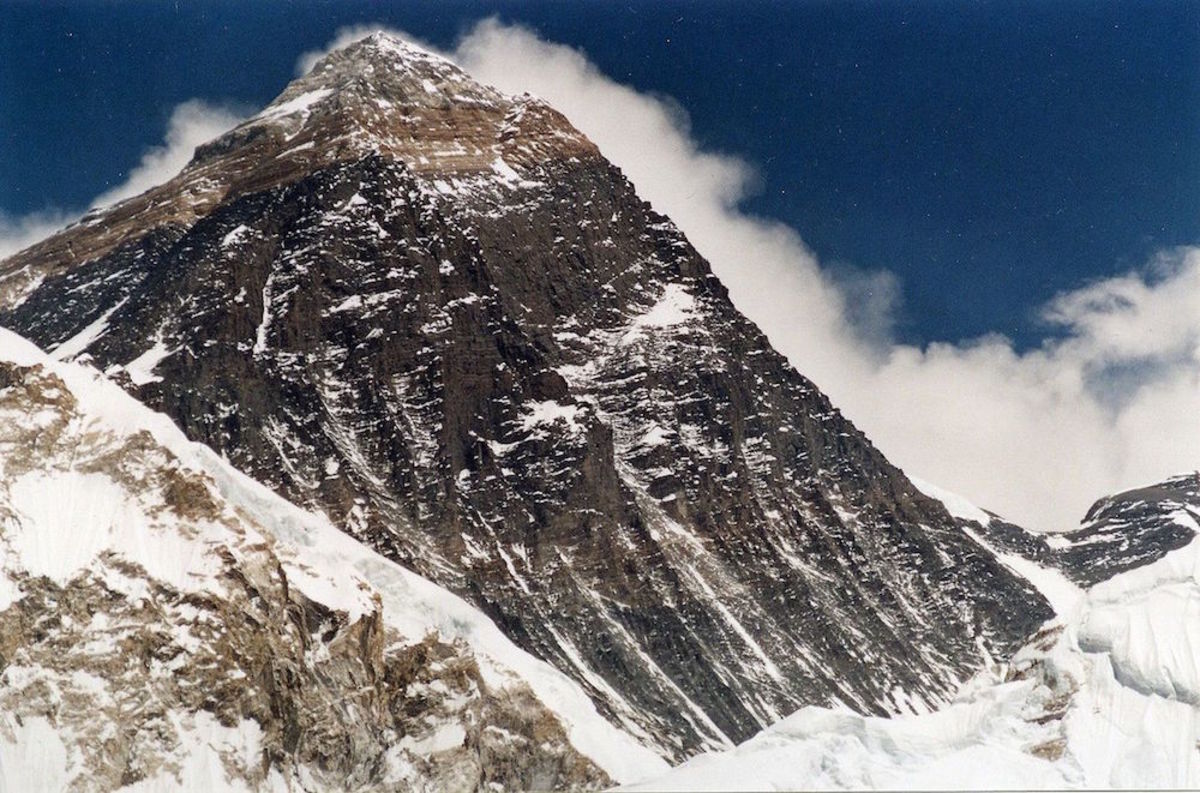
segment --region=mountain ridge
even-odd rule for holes
[[[723,287],[678,229],[639,199],[628,181],[554,111],[538,101],[472,88],[467,103],[435,102],[419,70],[451,68],[420,56],[388,108],[325,88],[323,76],[360,88],[365,65],[386,85],[398,50],[377,38],[331,54],[258,116],[204,147],[181,176],[0,264],[7,305],[0,318],[62,357],[87,360],[272,488],[476,603],[518,643],[576,677],[613,721],[672,759],[744,738],[802,704],[840,704],[878,714],[933,708],[987,659],[1013,652],[1052,612],[1036,590],[962,533],[941,503],[922,494],[733,308]],[[365,152],[351,145],[360,114],[375,126]]]
[[[1195,538],[1195,529],[1187,522],[1174,520],[1200,495],[1200,471],[1179,473],[1152,485],[1132,488],[1096,500],[1087,511],[1078,528],[1058,533],[1035,533],[1006,521],[998,515],[971,506],[972,512],[955,515],[966,524],[970,524],[1000,550],[1060,571],[1078,585],[1088,587],[1101,583],[1120,573],[1155,563],[1166,555],[1187,545]]]
[[[93,369],[53,361],[23,339],[0,329],[0,702],[0,789],[90,789],[367,789],[386,785],[422,789],[596,788],[666,765],[601,718],[581,690],[507,641],[485,617],[451,594],[382,559],[317,517],[298,510],[183,435],[168,419],[145,408]]]

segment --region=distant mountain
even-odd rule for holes
[[[631,786],[633,790],[858,789],[1195,789],[1200,787],[1200,544],[1193,539],[1200,528],[1200,476],[1194,473],[1101,500],[1089,513],[1067,560],[1086,560],[1074,569],[1076,577],[1092,577],[1099,570],[1120,569],[1112,578],[1083,591],[1050,567],[1026,570],[1051,597],[1064,605],[1062,617],[1049,624],[1007,663],[997,664],[967,685],[953,704],[934,714],[891,719],[867,718],[842,711],[806,707],[733,750],[698,757],[656,779]],[[1142,550],[1134,556],[1123,555],[1123,547],[1137,544]],[[1098,564],[1103,559],[1119,559],[1113,568]]]
[[[141,790],[508,790],[594,788],[664,770],[666,764],[606,722],[574,683],[510,644],[484,616],[453,595],[378,556],[319,518],[303,512],[233,469],[93,371],[49,360],[31,344],[0,330],[0,791],[112,790],[129,785]]]
[[[1103,498],[1092,505],[1078,529],[1056,534],[1035,533],[1003,520],[1000,516],[971,506],[956,511],[951,501],[951,510],[965,527],[997,551],[1018,556],[1061,571],[1075,583],[1086,587],[1105,581],[1117,574],[1153,563],[1169,553],[1190,544],[1197,533],[1192,521],[1187,519],[1188,509],[1200,502],[1200,473],[1194,472],[1173,477],[1152,486],[1137,488]]]
[[[940,502],[921,493],[737,312],[703,258],[565,118],[537,98],[502,96],[440,58],[386,36],[374,36],[327,56],[257,116],[200,149],[185,171],[161,187],[104,210],[0,264],[0,320],[61,358],[89,362],[247,473],[379,551],[478,605],[515,642],[577,680],[610,719],[668,759],[738,743],[803,705],[835,705],[875,716],[925,710],[944,702],[991,658],[1008,658],[1054,613],[1037,590],[967,535]]]

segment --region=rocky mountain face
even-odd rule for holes
[[[1200,501],[1195,473],[1103,499],[1087,513],[1073,559],[1089,559],[1075,574],[1083,578],[1103,569],[1114,571],[1103,581],[1083,590],[1050,565],[1025,567],[1030,580],[1061,605],[1060,614],[1006,662],[994,665],[965,685],[952,704],[934,714],[884,719],[807,707],[730,751],[700,756],[659,777],[632,786],[634,790],[857,789],[1193,789],[1200,785],[1200,619]],[[1135,556],[1123,555],[1121,535],[1141,549]],[[1104,568],[1103,557],[1115,561],[1115,567]],[[1099,552],[1085,558],[1088,546]],[[1177,545],[1180,534],[1192,538]]]
[[[1075,583],[1087,587],[1107,580],[1117,574],[1156,562],[1167,554],[1189,544],[1197,533],[1192,522],[1178,518],[1200,508],[1200,472],[1173,477],[1155,485],[1134,489],[1100,499],[1090,508],[1078,529],[1054,535],[1035,534],[992,515],[983,525],[972,524],[995,547],[1061,571]]]
[[[536,98],[502,96],[438,57],[380,35],[331,54],[257,116],[203,147],[178,178],[102,212],[0,264],[0,320],[61,358],[89,362],[203,443],[296,504],[322,513],[347,533],[475,603],[516,643],[576,679],[609,718],[667,758],[741,741],[803,704],[844,705],[864,714],[895,714],[940,704],[989,657],[1008,657],[1053,613],[1043,597],[962,531],[941,503],[922,494],[737,312],[709,267],[672,223],[638,198],[632,185],[563,117]],[[569,779],[593,779],[586,767],[564,761]]]
[[[113,790],[127,785],[149,790],[356,790],[360,789],[467,790],[592,789],[613,783],[613,777],[571,743],[571,733],[588,732],[608,743],[595,755],[620,777],[638,765],[639,749],[593,711],[545,691],[572,685],[487,630],[486,620],[452,595],[400,569],[237,473],[98,375],[47,360],[32,346],[0,330],[0,752],[0,790]],[[606,752],[624,751],[634,763],[614,763]],[[649,755],[641,768],[663,764]]]

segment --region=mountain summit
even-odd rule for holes
[[[264,173],[263,155],[270,152],[285,163],[311,168],[376,153],[405,162],[413,171],[468,179],[482,175],[515,177],[513,171],[551,158],[598,157],[596,147],[546,104],[529,96],[508,97],[475,81],[450,61],[388,35],[376,34],[326,56],[305,76],[292,83],[278,98],[234,132],[199,150],[192,167],[220,159],[235,150]],[[256,152],[253,142],[262,141]]]
[[[450,62],[384,35],[330,54],[257,116],[203,147],[175,180],[103,211],[0,264],[0,319],[58,357],[89,362],[282,496],[328,517],[337,527],[480,606],[513,641],[576,679],[611,720],[669,759],[743,740],[803,704],[841,705],[868,715],[923,711],[943,702],[991,657],[1007,657],[1053,613],[1042,596],[963,530],[940,502],[921,493],[739,314],[704,259],[565,118],[537,98],[508,97],[473,81]]]
[[[113,207],[94,210],[69,229],[10,258],[0,277],[0,305],[16,303],[47,274],[58,274],[162,225],[190,225],[221,202],[295,180],[312,171],[341,162],[351,162],[373,153],[401,160],[414,171],[450,177],[463,189],[470,180],[501,178],[520,180],[516,171],[552,157],[600,157],[596,147],[547,104],[530,96],[509,97],[478,83],[448,60],[387,34],[376,34],[329,54],[262,111],[212,143],[199,147],[187,168],[169,182]]]

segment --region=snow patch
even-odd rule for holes
[[[0,716],[0,791],[66,791],[74,777],[70,753],[55,728],[46,718],[37,717],[18,720],[10,714]]]
[[[518,183],[522,180],[520,176],[502,157],[497,156],[491,165],[492,170],[501,177],[502,180],[509,183]]]
[[[163,380],[162,378],[154,374],[153,370],[164,360],[177,351],[168,348],[160,338],[153,346],[123,367],[133,383],[139,386]]]
[[[694,296],[679,284],[671,283],[666,286],[658,302],[646,312],[635,317],[630,324],[630,329],[618,340],[621,347],[632,343],[642,336],[649,329],[661,329],[684,324],[694,319],[698,312],[697,302]]]
[[[223,248],[232,246],[242,241],[247,233],[251,231],[249,227],[243,224],[242,223],[224,235],[220,244]]]
[[[266,120],[281,118],[301,113],[307,114],[314,105],[333,93],[333,89],[324,88],[306,92],[286,101],[268,106],[256,116],[257,119]]]
[[[985,527],[990,524],[991,518],[988,514],[964,497],[936,486],[928,482],[909,475],[908,478],[913,485],[925,495],[938,501],[944,505],[951,516],[969,521],[974,521]]]
[[[559,421],[564,421],[575,432],[582,432],[584,427],[576,420],[580,411],[580,406],[576,405],[562,404],[552,400],[526,403],[526,411],[521,420],[522,429],[528,431],[544,425],[552,425]]]
[[[15,516],[5,523],[3,542],[7,549],[4,565],[6,569],[24,569],[32,576],[45,576],[62,587],[94,564],[104,552],[116,553],[144,567],[150,575],[183,591],[195,591],[204,574],[212,571],[215,565],[204,558],[207,550],[198,533],[203,527],[196,525],[191,531],[174,523],[161,523],[150,517],[151,509],[131,496],[129,489],[102,473],[52,469],[35,471],[13,479],[8,488],[7,501]]]
[[[73,358],[83,352],[89,346],[103,335],[107,328],[109,319],[127,302],[127,298],[122,300],[104,312],[95,320],[69,339],[58,345],[51,352],[51,357],[56,360],[67,360]]]
[[[466,730],[458,723],[447,723],[439,726],[429,735],[418,740],[407,735],[401,742],[402,745],[421,756],[427,756],[461,747],[464,743],[466,738]]]
[[[1044,567],[1018,554],[1001,552],[969,528],[963,526],[963,531],[975,542],[986,550],[1012,572],[1031,583],[1043,596],[1060,617],[1070,618],[1075,616],[1085,596],[1084,591],[1059,571],[1051,568]]]

